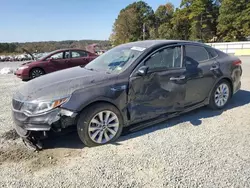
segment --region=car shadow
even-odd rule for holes
[[[54,133],[50,132],[48,135],[48,138],[44,139],[43,142],[44,149],[61,148],[66,148],[81,149],[85,146],[84,145],[81,141],[79,137],[77,132],[76,127],[70,127],[72,128],[64,129],[62,132],[58,133]]]
[[[195,110],[174,118],[167,120],[164,122],[150,126],[146,128],[139,130],[135,132],[131,132],[126,129],[123,131],[122,135],[118,141],[112,144],[116,145],[120,145],[120,142],[126,140],[133,138],[139,137],[156,131],[174,126],[184,122],[190,122],[190,124],[194,126],[198,126],[202,125],[202,119],[214,117],[221,115],[224,112],[231,109],[246,105],[250,103],[250,91],[240,90],[232,98],[227,106],[224,110],[212,110],[206,107],[203,107]],[[48,139],[44,140],[45,149],[52,148],[67,148],[82,149],[84,146],[79,138],[75,128],[71,128],[71,129],[61,133],[57,134],[50,135]]]

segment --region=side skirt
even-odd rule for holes
[[[168,114],[165,114],[153,119],[148,121],[144,121],[140,123],[135,124],[131,124],[131,125],[127,127],[129,132],[135,132],[140,130],[151,126],[165,121],[171,118],[173,118],[185,113],[192,111],[195,109],[205,106],[207,102],[205,101],[201,102],[203,103],[199,103],[193,106],[186,108],[185,107],[183,111],[181,111]]]

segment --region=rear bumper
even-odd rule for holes
[[[234,89],[233,94],[237,93],[241,88],[241,81],[239,81],[239,82],[236,86],[235,88],[234,86]]]
[[[237,66],[236,69],[235,67],[232,73],[233,89],[233,94],[234,94],[241,89],[241,80],[242,74],[243,70],[242,72],[242,68],[241,66]]]

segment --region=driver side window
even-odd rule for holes
[[[56,59],[55,60],[59,59],[63,59],[63,52],[60,52],[55,54],[49,57],[52,59]]]
[[[157,52],[151,56],[146,62],[145,65],[149,67],[149,69],[161,68],[165,68],[164,62],[163,61],[162,52]]]
[[[181,46],[175,46],[173,47],[169,47],[161,50],[153,54],[145,63],[145,65],[149,67],[149,70],[156,69],[168,69],[177,68],[181,68],[182,64],[182,59]]]

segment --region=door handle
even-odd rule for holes
[[[187,78],[183,75],[179,77],[171,77],[170,80],[171,81],[185,80],[183,79]]]
[[[220,69],[219,68],[219,66],[217,65],[213,65],[210,69],[211,71],[216,70]]]

